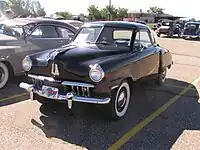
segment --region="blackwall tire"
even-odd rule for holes
[[[167,68],[164,68],[162,72],[158,73],[158,78],[157,76],[156,83],[159,85],[163,85],[166,79],[167,72]]]
[[[122,118],[126,115],[130,102],[131,96],[131,91],[130,86],[127,81],[123,81],[117,90],[114,91],[112,95],[113,95],[112,98],[111,103],[109,105],[108,109],[109,113],[109,117],[111,117],[111,119],[118,120]]]
[[[8,83],[9,77],[10,73],[9,75],[9,69],[8,68],[4,63],[0,62],[0,89],[3,89],[6,85]]]

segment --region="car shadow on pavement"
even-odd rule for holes
[[[123,119],[116,121],[108,120],[94,105],[78,104],[74,104],[73,114],[70,115],[65,104],[59,104],[55,106],[45,105],[41,105],[40,110],[42,114],[40,117],[40,123],[33,119],[31,120],[32,124],[36,126],[42,130],[48,138],[54,137],[69,143],[74,144],[90,149],[100,149],[98,150],[106,149],[110,146],[131,129],[167,102],[173,97],[177,95],[186,87],[191,86],[190,90],[187,93],[153,121],[133,138],[123,146],[123,149],[170,149],[185,129],[193,129],[197,130],[200,129],[199,122],[200,124],[200,114],[195,112],[196,110],[200,111],[200,106],[198,102],[199,96],[196,87],[189,83],[172,79],[166,79],[166,85],[158,86],[151,82],[135,84],[132,93],[132,100],[127,114]],[[198,122],[194,126],[191,121]]]

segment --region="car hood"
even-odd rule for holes
[[[96,45],[90,45],[86,46],[68,46],[64,48],[62,48],[51,50],[45,51],[31,55],[30,56],[31,59],[33,63],[33,67],[46,67],[53,61],[62,64],[63,68],[64,69],[69,72],[72,72],[76,74],[83,75],[88,74],[88,72],[89,66],[97,63],[100,64],[105,71],[112,68],[113,64],[119,64],[119,60],[120,61],[127,58],[123,55],[129,56],[127,51],[123,49],[113,50],[108,48],[102,47],[100,47]],[[56,51],[58,52],[56,56],[55,55]]]

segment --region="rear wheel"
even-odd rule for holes
[[[167,73],[167,68],[166,67],[161,71],[159,72],[157,77],[156,82],[158,85],[161,85],[165,82]]]
[[[8,68],[4,63],[0,62],[0,89],[4,88],[5,86],[8,82],[9,78],[9,69]]]
[[[125,116],[126,113],[128,109],[131,96],[130,86],[129,85],[127,81],[123,81],[117,90],[113,91],[111,103],[107,105],[109,106],[108,107],[107,110],[108,108],[109,117],[111,117],[113,119],[119,119]]]

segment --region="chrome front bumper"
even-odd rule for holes
[[[182,37],[183,37],[196,38],[200,37],[197,35],[182,35]]]
[[[65,95],[63,95],[57,94],[57,96],[52,98],[47,96],[47,93],[44,93],[35,89],[33,85],[22,82],[23,83],[20,83],[19,87],[24,89],[27,90],[30,94],[30,99],[33,100],[34,100],[33,95],[35,93],[41,96],[42,97],[49,98],[47,99],[52,99],[60,101],[64,101],[68,102],[68,108],[71,109],[72,107],[72,103],[73,101],[78,102],[88,103],[99,104],[108,104],[111,100],[110,98],[106,98],[102,99],[87,97],[81,96],[77,96],[72,93],[74,92],[69,92]],[[83,86],[90,87],[91,85],[89,84],[74,82],[63,81],[61,84],[63,85],[67,84],[68,85],[78,86],[83,87]],[[30,76],[36,78],[38,79],[38,76]],[[39,78],[42,80],[46,79],[44,78],[46,77]]]

